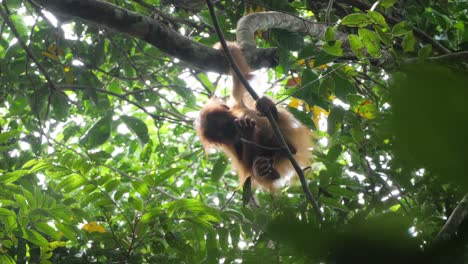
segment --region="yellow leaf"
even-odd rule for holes
[[[105,233],[105,231],[104,227],[98,224],[94,221],[88,223],[84,225],[83,225],[82,229],[88,232],[89,233],[97,232],[101,233]]]
[[[265,11],[265,8],[262,6],[257,6],[257,9],[256,7],[255,12],[261,12]]]
[[[55,44],[51,44],[51,46],[50,44],[47,50],[51,53],[55,53],[56,49],[56,45]]]
[[[313,68],[315,65],[315,59],[310,59],[309,62],[309,67]]]
[[[363,118],[370,120],[375,119],[376,117],[377,111],[378,111],[376,106],[374,105],[372,101],[367,99],[368,100],[363,100],[358,106],[354,108],[354,110],[357,114]]]
[[[327,69],[328,67],[328,65],[326,64],[324,64],[319,66],[316,68],[322,70],[323,69]]]
[[[58,60],[58,58],[55,54],[47,52],[42,52],[42,55],[53,60]]]
[[[295,108],[297,109],[300,106],[302,105],[302,101],[296,98],[292,98],[291,102],[287,105],[290,107]]]
[[[247,14],[250,14],[255,12],[252,7],[251,5],[248,9]]]
[[[63,68],[65,75],[65,82],[68,84],[72,84],[74,80],[74,76],[71,70],[71,67],[67,65]]]
[[[301,60],[297,60],[297,63],[302,66],[305,65],[305,60],[303,59],[299,59]]]
[[[49,245],[50,250],[53,250],[57,248],[58,247],[64,247],[66,246],[66,242],[62,241],[52,241],[54,242],[50,242]]]
[[[255,31],[255,36],[259,38],[262,38],[263,34],[263,32],[259,30],[257,31]]]
[[[330,112],[325,110],[322,108],[318,106],[314,105],[312,108],[313,118],[312,118],[315,125],[317,128],[321,127],[319,125],[319,122],[322,117],[323,116],[328,117],[328,116]]]

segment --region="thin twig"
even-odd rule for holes
[[[176,119],[165,116],[156,115],[152,113],[151,113],[144,107],[140,104],[127,98],[125,95],[123,95],[110,91],[98,88],[94,88],[84,85],[58,85],[57,87],[63,90],[69,89],[74,90],[72,89],[84,90],[89,89],[93,89],[98,92],[108,94],[119,98],[129,103],[134,105],[153,118],[157,119],[162,118],[163,118],[175,121],[179,121],[189,123],[191,122],[184,117],[186,116],[176,114],[176,113],[170,111],[156,105],[152,105],[154,107],[160,111],[168,114],[177,118],[179,119]]]
[[[301,88],[297,89],[297,90],[281,100],[276,104],[279,104],[284,102],[284,101],[298,93],[310,85],[323,79],[327,77],[335,72],[342,67],[348,64],[346,63],[344,63],[322,76],[317,78],[318,79],[313,80],[308,83],[304,84]]]
[[[312,205],[319,223],[323,223],[323,219],[318,202],[314,197],[309,188],[303,172],[301,168],[295,159],[284,138],[279,127],[270,111],[267,116],[275,134],[276,138],[280,141],[280,145],[285,149],[288,157],[292,165],[296,171],[300,180],[303,190],[307,198]],[[258,100],[259,97],[244,77],[240,70],[236,64],[228,48],[216,16],[213,5],[211,0],[206,0],[212,20],[214,26],[220,42],[230,66],[232,68],[236,75],[249,93],[250,93],[254,100]]]
[[[236,190],[238,189],[234,190],[232,194],[225,204],[220,208],[220,211],[223,211],[232,200],[235,195],[236,194],[238,190]]]
[[[282,150],[282,148],[280,147],[270,147],[255,143],[255,142],[247,140],[248,139],[240,138],[241,141],[245,143],[250,144],[265,150],[278,151]]]

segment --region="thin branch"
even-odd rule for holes
[[[443,55],[434,57],[429,57],[425,59],[428,61],[440,63],[451,63],[451,64],[459,62],[461,63],[465,63],[465,65],[468,61],[468,51],[464,51],[460,52],[457,52]],[[402,60],[407,63],[412,63],[416,62],[421,59],[417,58],[410,58]]]
[[[434,240],[434,245],[450,239],[457,231],[459,227],[462,222],[468,215],[468,192],[454,210]]]
[[[291,94],[279,101],[277,104],[283,103],[284,101],[298,93],[310,85],[323,79],[327,77],[335,72],[342,67],[348,64],[346,63],[344,63],[338,66],[334,69],[322,76],[305,84],[300,88]]]
[[[303,172],[301,168],[295,159],[284,138],[271,112],[269,112],[267,116],[275,134],[276,138],[280,141],[280,145],[286,150],[288,158],[295,169],[299,177],[304,192],[307,198],[312,205],[316,214],[317,219],[321,224],[323,221],[323,217],[321,213],[320,208],[317,201],[314,197],[309,188]],[[225,53],[225,56],[229,62],[229,64],[247,90],[256,101],[259,97],[244,77],[231,55],[224,38],[219,24],[217,19],[213,5],[211,0],[206,0],[213,23],[220,42],[222,46]]]
[[[234,197],[238,190],[237,188],[236,190],[234,190],[232,194],[228,200],[226,202],[220,209],[220,211],[222,211],[227,207]]]
[[[168,114],[177,118],[179,119],[177,119],[156,115],[152,113],[151,113],[144,107],[140,104],[129,99],[124,95],[119,94],[114,92],[98,88],[94,88],[84,85],[58,85],[57,87],[63,90],[66,89],[76,89],[80,90],[89,89],[93,89],[97,91],[98,92],[108,94],[119,98],[135,106],[153,118],[157,119],[162,118],[170,119],[171,120],[176,121],[180,121],[188,123],[192,122],[191,121],[186,119],[186,117],[180,114],[175,113],[165,109],[156,105],[153,105],[156,109],[160,111]]]
[[[284,150],[280,147],[269,147],[259,144],[256,143],[243,138],[240,138],[241,141],[245,143],[250,144],[262,149],[266,150],[275,151],[279,151]]]

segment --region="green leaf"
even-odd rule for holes
[[[131,116],[123,115],[121,118],[130,130],[136,135],[139,140],[140,144],[142,145],[146,144],[149,140],[149,137],[147,125],[144,122],[137,118]]]
[[[380,45],[380,40],[377,34],[374,32],[370,30],[366,29],[359,29],[358,32],[359,36],[363,42],[366,47],[369,54],[373,57],[379,57]]]
[[[325,35],[325,41],[327,42],[331,42],[335,40],[335,32],[333,28],[332,27],[328,27],[326,30]]]
[[[218,182],[223,175],[227,167],[228,163],[228,162],[227,158],[223,155],[221,155],[216,161],[211,172],[211,178],[213,182]]]
[[[58,189],[62,189],[62,188],[67,192],[71,192],[76,190],[80,187],[84,185],[89,181],[82,176],[77,174],[74,174],[70,175],[58,183],[56,188]]]
[[[364,27],[370,24],[372,22],[371,21],[367,15],[359,13],[354,13],[344,17],[342,20],[342,24],[346,26],[353,27]]]
[[[195,106],[196,99],[194,95],[192,90],[188,88],[185,82],[186,81],[180,80],[176,80],[176,84],[170,87],[179,95],[184,99],[187,106]]]
[[[297,119],[304,125],[312,129],[316,129],[315,125],[310,114],[292,107],[287,107],[288,111],[293,114],[293,116]]]
[[[359,58],[364,58],[365,56],[365,47],[361,40],[358,36],[353,34],[349,34],[348,37],[349,42],[352,50],[355,55]]]
[[[2,175],[0,175],[0,183],[10,183],[15,181],[21,178],[26,175],[30,174],[29,170],[17,170],[15,171],[6,173]]]
[[[406,52],[410,52],[414,51],[416,43],[416,40],[412,31],[409,31],[405,36],[402,42],[402,46],[404,51]]]
[[[77,243],[76,235],[73,229],[70,227],[64,224],[57,222],[54,223],[57,228],[64,236],[66,238],[74,242],[75,243]]]
[[[272,41],[279,47],[286,50],[296,51],[301,49],[304,45],[304,38],[302,34],[282,29],[272,29],[271,36],[271,41]]]
[[[345,111],[344,109],[338,106],[335,106],[331,111],[328,117],[328,121],[327,132],[330,135],[334,135],[336,131],[340,129],[343,122]]]
[[[0,217],[3,217],[16,216],[15,212],[12,211],[4,208],[0,208]]]
[[[329,185],[331,186],[327,186],[326,191],[333,195],[333,196],[344,197],[352,199],[355,199],[357,196],[357,194],[353,191],[341,187],[336,185]]]
[[[137,181],[132,181],[132,185],[134,189],[144,197],[148,197],[150,195],[150,191],[148,187],[145,183]]]
[[[325,43],[322,47],[324,51],[325,51],[331,55],[338,57],[343,56],[343,50],[341,47],[342,43],[343,42],[338,40],[333,42],[333,45],[330,45],[329,42]]]
[[[132,206],[132,208],[138,211],[143,211],[144,207],[143,202],[143,200],[136,197],[130,196],[132,197],[129,197],[128,201]]]
[[[338,209],[344,212],[348,212],[349,210],[346,206],[342,205],[339,201],[334,199],[322,196],[320,199],[320,202],[325,205],[330,207]]]
[[[57,120],[62,121],[66,121],[68,117],[69,113],[70,106],[68,97],[64,92],[60,91],[54,91],[51,96],[51,102],[53,113]]]
[[[391,36],[390,34],[383,31],[380,27],[376,26],[374,26],[374,29],[377,34],[379,38],[385,45],[390,46],[392,45],[392,41]]]
[[[46,238],[45,238],[40,234],[36,231],[31,229],[22,229],[23,236],[22,237],[27,240],[36,245],[43,247],[47,247],[49,243],[48,242]]]
[[[333,78],[331,77],[327,77],[323,79],[320,85],[319,95],[325,100],[329,100],[327,99],[334,94],[335,88],[335,82]]]
[[[203,215],[208,216],[209,221],[214,222],[219,222],[221,218],[217,209],[210,207],[199,201],[194,199],[182,199],[170,202],[163,206],[167,208],[168,214],[170,217],[176,213],[181,214],[187,213],[199,215],[199,214]]]
[[[95,148],[101,145],[107,141],[110,136],[111,132],[112,117],[112,113],[109,113],[96,122],[85,134],[80,140],[80,144],[85,146],[86,148],[91,149]]]
[[[333,145],[335,146],[331,147],[327,154],[327,160],[332,161],[336,161],[337,157],[338,158],[342,151],[342,146],[340,145]]]
[[[18,32],[20,36],[23,40],[28,39],[29,30],[27,26],[24,21],[23,16],[16,14],[14,14],[10,16],[11,21],[13,22],[14,26]]]
[[[157,175],[155,183],[155,185],[160,185],[165,182],[176,173],[183,169],[181,168],[183,167],[178,167],[174,168],[171,168],[158,175]]]
[[[381,6],[386,7],[384,8],[388,8],[394,5],[397,1],[398,0],[384,0],[381,2]]]
[[[39,223],[37,223],[34,225],[37,229],[40,233],[41,232],[46,235],[51,237],[55,240],[60,240],[60,236],[58,232],[58,231],[53,228],[48,224],[43,222]]]
[[[319,66],[320,65],[326,64],[335,60],[336,58],[336,56],[334,56],[329,53],[322,50],[317,54],[317,55],[315,58],[315,65]]]
[[[368,17],[377,25],[383,28],[388,28],[388,26],[383,15],[378,12],[374,11],[368,11]]]
[[[423,60],[429,57],[432,53],[432,45],[430,44],[428,44],[424,46],[418,51],[418,57],[422,60]]]
[[[19,131],[15,130],[10,131],[1,133],[0,134],[0,143],[7,143],[11,138],[15,138],[19,135]]]
[[[5,255],[0,255],[0,263],[9,264],[13,264],[17,263],[12,257]]]
[[[412,28],[411,24],[405,21],[399,23],[394,26],[393,25],[392,31],[392,35],[395,36],[399,36],[404,35],[412,29]]]

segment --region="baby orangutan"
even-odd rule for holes
[[[197,123],[197,132],[205,148],[212,147],[220,149],[232,159],[234,169],[238,172],[241,185],[251,175],[254,186],[258,185],[273,192],[285,182],[276,180],[291,178],[295,172],[287,156],[286,150],[282,148],[274,133],[266,115],[271,111],[290,149],[300,166],[307,166],[311,161],[311,131],[294,118],[289,112],[283,109],[277,109],[273,101],[267,97],[260,98],[255,104],[240,81],[233,72],[233,87],[230,98],[227,102],[214,97],[201,109]],[[251,79],[250,69],[238,45],[234,43],[227,44],[236,63],[246,79]]]

